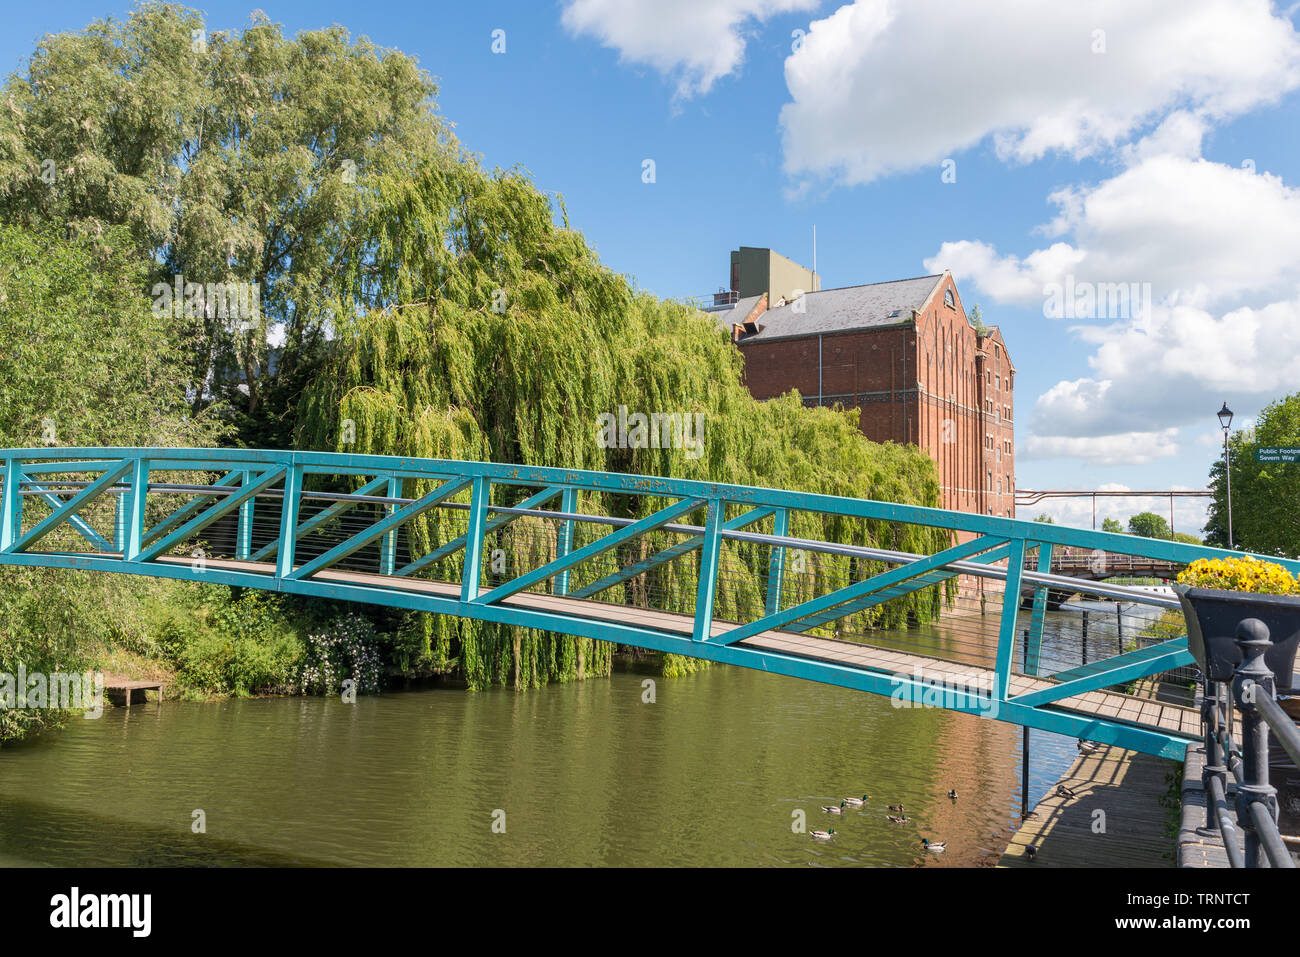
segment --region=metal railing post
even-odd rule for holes
[[[780,609],[786,550],[784,546],[773,545],[770,552],[764,615],[769,616],[777,613]],[[782,508],[775,513],[773,535],[779,539],[789,535],[789,510]]]
[[[256,495],[239,506],[238,513],[235,556],[237,560],[246,560],[250,557]],[[250,484],[254,474],[251,470],[244,470],[241,474],[240,482],[245,485]]]
[[[1205,764],[1202,770],[1201,778],[1206,798],[1206,830],[1218,831],[1218,818],[1213,797],[1215,790],[1211,785],[1211,779],[1218,779],[1221,792],[1227,794],[1227,768],[1223,761],[1218,731],[1218,706],[1220,698],[1219,684],[1206,676],[1204,680],[1201,713],[1204,730]]]
[[[1275,696],[1274,676],[1263,658],[1271,643],[1268,627],[1261,621],[1253,618],[1239,622],[1236,631],[1236,642],[1242,652],[1243,657],[1234,674],[1232,686],[1235,703],[1242,713],[1242,733],[1240,742],[1243,758],[1242,779],[1237,788],[1236,807],[1238,823],[1244,834],[1246,867],[1250,868],[1267,866],[1257,818],[1261,811],[1254,809],[1257,804],[1276,826],[1279,814],[1275,788],[1269,784],[1268,746],[1269,729],[1254,702],[1257,695]]]
[[[3,493],[3,505],[0,511],[0,550],[8,551],[20,536],[22,509],[22,499],[20,493],[22,478],[22,461],[16,458],[10,458],[5,461],[5,469]]]

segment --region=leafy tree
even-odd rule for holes
[[[344,293],[371,306],[365,313],[340,319],[328,358],[305,392],[296,439],[300,446],[372,454],[473,459],[661,475],[935,505],[940,493],[933,461],[914,447],[870,443],[857,428],[858,412],[806,408],[796,393],[758,403],[741,382],[743,359],[711,316],[646,295],[600,264],[579,233],[557,223],[555,206],[518,171],[487,173],[469,156],[452,166],[432,165],[418,176],[383,178],[377,184],[380,206],[354,237],[370,254],[343,271]],[[399,663],[441,671],[458,662],[473,688],[508,681],[526,685],[608,672],[613,648],[607,643],[434,615],[419,615],[399,629]],[[914,526],[848,520],[800,512],[792,516],[791,535],[930,553],[947,544],[944,534]],[[629,412],[700,415],[704,431],[696,448],[611,446],[601,441],[600,416]],[[744,621],[761,615],[769,548],[740,543],[725,550],[716,603],[718,617]],[[695,607],[696,569],[691,562],[671,562],[604,593],[606,598],[640,605],[653,593],[656,606],[687,612]],[[786,600],[793,603],[876,569],[839,556],[815,555],[787,567]],[[943,594],[933,587],[872,608],[835,627],[860,630],[934,618]],[[514,568],[535,568],[549,547],[550,525],[520,519],[494,539]],[[581,511],[639,517],[664,504],[645,497],[582,495]],[[433,511],[408,525],[414,555],[459,534],[446,516]],[[619,565],[632,563],[671,543],[670,536],[650,535],[621,550]],[[447,581],[461,576],[459,552],[428,571]],[[521,495],[498,485],[496,501],[512,505]],[[574,571],[569,586],[579,589],[595,566]],[[425,485],[410,482],[406,496],[424,494]]]
[[[1143,537],[1167,540],[1171,539],[1173,534],[1167,521],[1159,515],[1149,511],[1134,515],[1129,519],[1128,528],[1129,533]]]
[[[130,254],[130,240],[122,229],[107,229],[99,239],[58,237],[49,229],[35,230],[0,223],[0,369],[5,399],[0,405],[0,443],[7,447],[50,445],[205,445],[215,436],[213,422],[187,417],[185,362],[179,348],[178,322],[154,311],[144,292],[145,265]]]
[[[1172,533],[1172,540],[1182,543],[1189,544],[1194,544],[1198,545],[1203,544],[1201,539],[1188,533],[1178,532]]]
[[[1104,518],[1102,524],[1102,531],[1114,533],[1125,533],[1124,527],[1117,519],[1111,518]]]
[[[0,97],[0,217],[98,237],[107,226],[124,225],[136,250],[153,266],[138,288],[152,293],[156,283],[232,284],[247,293],[256,283],[261,305],[255,318],[233,319],[208,297],[187,322],[190,393],[195,413],[214,397],[227,399],[248,416],[272,416],[293,404],[292,388],[302,386],[301,366],[318,354],[330,312],[327,292],[342,261],[351,257],[359,270],[366,252],[351,242],[351,226],[374,205],[374,176],[407,172],[446,153],[452,136],[430,106],[436,84],[410,57],[352,38],[339,26],[290,37],[258,12],[243,31],[206,33],[201,13],[173,3],[139,3],[125,20],[98,20],[82,31],[47,36],[32,54],[25,72],[11,76]],[[272,326],[285,339],[274,370],[266,336]],[[275,429],[274,424],[243,422],[245,428]]]
[[[1300,513],[1295,505],[1300,499],[1300,463],[1262,463],[1255,461],[1254,452],[1259,447],[1300,447],[1300,392],[1276,400],[1263,409],[1253,432],[1239,431],[1230,436],[1233,547],[1260,553],[1285,557],[1300,555]],[[1205,530],[1205,544],[1227,547],[1227,500],[1223,458],[1221,453],[1210,469],[1210,486],[1213,496]]]
[[[987,336],[990,330],[985,324],[982,318],[982,311],[979,304],[975,304],[972,309],[968,314],[968,318],[977,335],[982,337]]]
[[[1035,522],[1051,524],[1055,524],[1055,519],[1046,513],[1040,513],[1034,520]]]

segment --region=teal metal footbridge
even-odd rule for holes
[[[1234,554],[1200,546],[877,501],[657,477],[501,464],[300,451],[149,448],[34,448],[1,450],[0,564],[68,568],[209,582],[400,608],[548,631],[693,657],[888,696],[900,707],[935,706],[1177,759],[1201,733],[1201,719],[1191,703],[1140,691],[1193,666],[1175,599],[1146,590],[1055,573],[1053,550],[1096,551],[1176,564]],[[1094,632],[1090,660],[1069,615],[1047,610],[1048,590],[1145,608],[1163,628],[1134,628],[1108,645]],[[919,593],[932,596],[940,621],[884,624],[886,608]],[[927,552],[885,547],[916,527],[931,530]],[[836,531],[816,539],[793,533],[813,526]]]

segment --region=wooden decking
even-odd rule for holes
[[[829,662],[883,675],[911,677],[918,673],[928,681],[955,687],[965,686],[985,694],[993,687],[993,670],[923,655],[880,648],[863,643],[816,637],[789,632],[767,631],[738,643],[743,646]],[[1043,707],[1152,728],[1193,739],[1200,735],[1200,714],[1191,708],[1105,691],[1091,691],[1054,702]],[[692,616],[590,600],[523,592],[505,599],[504,605],[558,613],[594,620],[637,625],[675,634],[692,634]],[[460,584],[327,569],[316,574],[314,579],[459,598]],[[207,567],[272,575],[276,567],[272,563],[208,559]],[[1009,685],[1012,696],[1052,686],[1052,681],[1014,675]],[[714,621],[711,634],[721,634],[735,627],[732,622]],[[191,560],[181,555],[157,558],[161,562],[188,564]]]
[[[105,673],[103,686],[106,693],[121,693],[124,700],[125,707],[130,708],[135,691],[157,691],[159,703],[162,701],[166,684],[157,680],[135,680]]]
[[[1079,757],[1058,783],[1073,791],[1073,796],[1061,796],[1055,789],[1034,808],[1034,814],[1023,822],[1000,861],[999,867],[1085,867],[1089,866],[1161,868],[1175,866],[1176,840],[1168,833],[1170,811],[1159,802],[1169,793],[1169,775],[1179,770],[1177,762],[1103,745],[1096,754]],[[1035,847],[1035,858],[1030,861],[1025,849]]]

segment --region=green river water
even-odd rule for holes
[[[646,676],[626,669],[611,677],[519,693],[504,688],[479,694],[443,689],[388,693],[347,704],[333,698],[271,698],[204,703],[168,702],[107,710],[99,720],[74,719],[64,730],[0,751],[0,863],[12,865],[530,865],[975,866],[995,863],[1019,819],[1021,730],[1013,725],[935,709],[896,710],[887,698],[736,668],[717,667],[687,678],[655,681],[655,702],[644,701]],[[1076,755],[1072,740],[1034,732],[1030,799],[1041,797]],[[818,806],[869,792],[868,806],[834,818]],[[835,827],[837,837],[825,844],[793,829],[797,810],[806,813],[807,829]],[[902,802],[915,823],[899,826],[886,821],[886,805]],[[943,855],[923,851],[920,837],[949,842]],[[195,810],[206,815],[206,833],[193,833]]]

